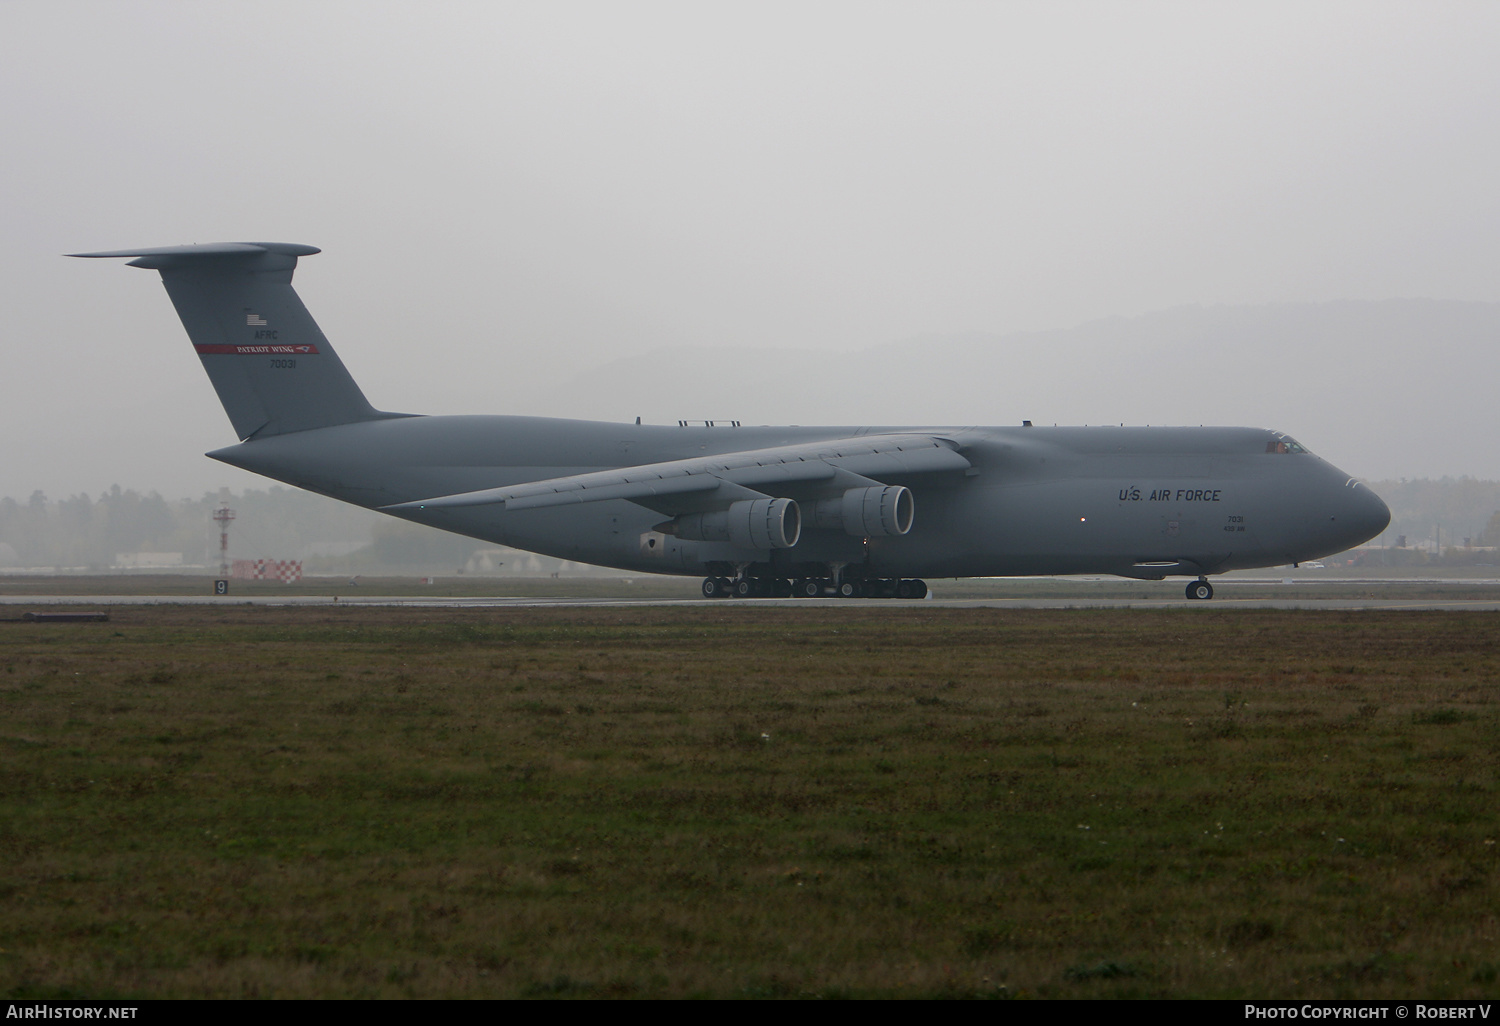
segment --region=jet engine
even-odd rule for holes
[[[791,548],[797,544],[801,530],[801,513],[796,501],[782,498],[767,498],[735,502],[726,510],[683,515],[657,529],[671,528],[669,532],[684,540],[728,541],[738,547],[753,549]]]
[[[818,501],[813,508],[813,525],[819,528],[840,529],[855,537],[878,537],[907,534],[914,521],[914,501],[911,491],[903,486],[873,486],[846,490],[839,498]]]

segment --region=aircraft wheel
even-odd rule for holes
[[[748,578],[742,578],[734,583],[733,590],[735,597],[740,598],[745,598],[752,597],[757,593],[756,582]]]
[[[724,597],[727,593],[727,588],[721,583],[721,579],[710,577],[703,579],[702,586],[702,593],[704,598],[714,599]]]
[[[847,598],[859,597],[862,590],[859,584],[853,581],[846,581],[841,583],[838,589],[838,593],[840,597]]]
[[[781,578],[772,579],[770,593],[772,597],[781,598],[789,597],[793,595],[793,590],[791,582]]]
[[[1186,590],[1186,597],[1191,600],[1207,600],[1213,597],[1213,588],[1207,580],[1200,580],[1189,583]]]
[[[916,597],[913,586],[914,582],[909,580],[900,580],[896,586],[896,597],[903,599],[910,599]]]
[[[823,587],[821,580],[813,579],[806,579],[801,582],[798,589],[798,595],[805,597],[818,597],[822,595]]]
[[[913,587],[913,593],[912,597],[915,599],[925,599],[930,592],[924,580],[915,579],[910,582]]]

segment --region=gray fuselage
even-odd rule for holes
[[[1390,513],[1378,496],[1337,468],[1273,431],[1248,428],[1015,427],[913,428],[654,426],[508,416],[433,416],[380,419],[275,435],[209,453],[226,463],[361,506],[379,508],[423,498],[623,467],[863,435],[918,431],[952,441],[972,466],[968,471],[887,478],[911,489],[915,502],[914,526],[904,535],[858,539],[837,531],[806,530],[793,548],[749,552],[722,542],[684,540],[656,531],[664,516],[624,499],[512,512],[498,506],[398,511],[407,519],[503,545],[630,571],[701,575],[754,564],[765,572],[794,574],[798,565],[845,565],[879,577],[942,577],[1100,573],[1152,579],[1294,563],[1346,550],[1382,532]]]

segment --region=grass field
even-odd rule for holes
[[[1496,823],[1500,614],[1174,610],[1025,611],[705,606],[611,611],[121,607],[103,624],[0,624],[0,994],[7,996],[974,996],[1491,997],[1500,989],[1500,826]]]

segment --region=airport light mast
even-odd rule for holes
[[[220,578],[227,578],[229,574],[228,549],[228,537],[229,523],[235,519],[236,513],[224,503],[212,513],[212,517],[220,525]]]

